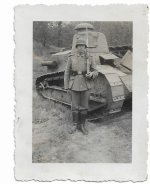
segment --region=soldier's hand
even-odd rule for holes
[[[90,72],[86,74],[86,78],[91,79],[92,77],[92,72]]]
[[[98,72],[97,71],[93,71],[92,74],[92,78],[94,79],[98,76]]]
[[[88,72],[90,73],[86,74],[86,77],[89,79],[93,79],[97,77],[98,76],[98,72],[96,71],[92,71],[94,72]]]
[[[68,96],[69,95],[71,95],[71,90],[69,88],[67,91]]]

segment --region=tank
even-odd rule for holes
[[[128,45],[114,46],[108,46],[106,37],[103,33],[95,31],[93,25],[87,23],[83,23],[75,26],[75,34],[73,37],[72,46],[71,50],[56,53],[51,56],[50,60],[46,61],[42,61],[41,65],[47,67],[47,73],[42,75],[37,78],[36,83],[36,88],[41,95],[45,98],[49,99],[57,103],[70,107],[71,102],[70,97],[67,92],[64,88],[64,72],[68,56],[76,51],[75,47],[77,40],[83,38],[86,42],[89,55],[93,57],[95,61],[97,66],[97,70],[99,74],[97,78],[93,82],[93,87],[90,93],[89,108],[88,112],[93,113],[96,111],[100,112],[105,109],[109,114],[120,112],[122,109],[123,105],[127,100],[131,102],[132,100],[132,46]]]

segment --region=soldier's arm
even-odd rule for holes
[[[96,63],[93,57],[90,57],[91,63],[91,71],[93,75],[93,79],[94,78],[98,76],[98,72],[96,67]]]
[[[93,57],[91,55],[90,60],[91,67],[90,67],[92,71],[97,70],[96,67],[96,63]]]
[[[66,65],[64,77],[64,89],[68,89],[69,87],[70,73],[71,63],[71,59],[72,58],[68,57],[67,65]]]

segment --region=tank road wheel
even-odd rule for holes
[[[41,82],[38,82],[36,85],[36,89],[39,90],[44,90],[49,86],[47,81],[45,80]]]

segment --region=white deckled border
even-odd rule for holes
[[[147,92],[148,88],[147,65],[147,48],[148,36],[147,5],[119,5],[97,6],[91,6],[87,5],[83,6],[70,5],[48,6],[41,5],[35,6],[27,6],[19,6],[15,8],[15,28],[16,32],[15,36],[16,48],[15,56],[16,70],[15,75],[16,97],[17,102],[16,111],[15,136],[16,143],[15,158],[16,165],[15,170],[15,176],[17,180],[32,180],[32,179],[41,181],[66,180],[68,179],[73,180],[100,181],[106,181],[110,180],[121,181],[142,181],[146,179],[147,145],[147,122],[146,118],[147,110]],[[79,163],[74,164],[44,163],[45,164],[37,163],[38,164],[32,163],[32,45],[32,26],[33,21],[60,21],[58,20],[67,21],[133,21],[133,132],[132,136],[133,140],[132,151],[132,164],[106,164],[102,163],[78,164]]]

